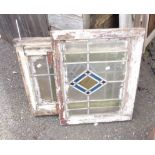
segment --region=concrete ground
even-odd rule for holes
[[[30,112],[28,105],[28,101],[26,97],[22,80],[17,59],[16,54],[12,47],[4,41],[0,40],[0,139],[46,139],[50,140],[63,139],[147,139],[148,132],[151,128],[155,126],[155,76],[152,72],[150,68],[149,60],[142,61],[141,67],[141,71],[140,76],[135,104],[133,120],[126,122],[101,123],[96,126],[92,124],[77,125],[69,126],[60,126],[59,121],[57,116],[51,117],[52,116],[40,117],[34,117]]]

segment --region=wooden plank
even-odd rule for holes
[[[78,29],[88,29],[90,25],[90,16],[87,14],[82,14],[84,15],[80,14],[48,14],[48,21],[49,25],[51,28],[51,30],[61,30]]]
[[[147,36],[145,44],[145,47],[147,47],[152,40],[153,38],[154,40],[155,34],[155,15],[154,14],[150,14],[149,16],[148,29]]]
[[[145,47],[147,47],[151,41],[155,38],[155,28],[151,33],[151,35],[150,33],[145,42]]]
[[[25,47],[29,46],[33,46],[34,47],[35,46],[39,48],[41,46],[42,48],[43,44],[45,46],[46,45],[50,46],[51,44],[51,38],[49,37],[25,37],[20,40],[17,38],[13,39],[13,42],[15,46],[27,46]]]
[[[2,36],[2,38],[12,43],[12,39],[18,37],[18,34],[15,21],[17,18],[21,35],[21,37],[45,37],[49,35],[48,27],[47,16],[48,15],[42,15],[36,14],[38,15],[33,14],[29,15],[31,14],[23,15],[18,14],[16,15],[0,15],[0,33]]]
[[[142,15],[140,14],[136,14],[135,16],[134,23],[134,27],[141,27],[141,19]]]
[[[132,14],[119,14],[119,28],[132,28],[133,27]]]
[[[151,33],[155,28],[155,14],[150,14],[149,17],[148,31],[148,35],[152,34]]]
[[[90,25],[90,16],[87,14],[84,15],[80,14],[55,14],[51,15],[39,14],[26,14],[28,15],[21,14],[13,15],[9,15],[5,14],[7,15],[0,15],[0,33],[3,39],[7,40],[8,42],[12,43],[12,39],[18,37],[18,33],[17,31],[16,24],[15,20],[17,19],[18,21],[21,37],[45,37],[49,36],[49,27],[51,26],[52,31],[53,29],[82,29],[86,28],[88,29]]]

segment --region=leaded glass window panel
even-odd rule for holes
[[[143,29],[127,29],[129,30],[111,29],[103,30],[92,30],[52,31],[54,42],[53,47],[55,54],[55,72],[57,76],[57,95],[60,105],[60,120],[61,124],[70,124],[89,123],[127,120],[131,119],[136,89],[137,82],[143,41],[144,32]],[[135,63],[137,73],[134,75],[134,72],[132,68]]]
[[[92,114],[108,112],[116,110],[118,111],[120,107],[122,99],[122,93],[121,89],[123,89],[123,81],[125,77],[125,71],[126,71],[128,52],[127,54],[128,47],[127,40],[106,39],[102,39],[98,40],[91,39],[86,41],[71,41],[61,42],[63,59],[63,63],[65,64],[65,71],[67,74],[66,80],[66,84],[69,88],[67,89],[69,90],[66,94],[68,102],[66,108],[68,116],[71,114],[80,114],[81,109],[80,106],[81,104],[83,110],[85,109],[86,114]],[[77,99],[73,101],[76,102],[74,110],[74,105],[72,102],[72,109],[68,108],[68,103],[70,106],[70,101],[72,98],[76,98],[77,95]],[[84,99],[79,98],[80,94],[78,95],[79,92],[85,95]],[[123,77],[119,79],[117,75],[121,72]],[[91,106],[93,102],[95,106]],[[74,89],[70,89],[71,86]],[[79,103],[79,109],[77,107]],[[119,100],[119,104],[117,104]],[[96,109],[100,108],[100,110]]]

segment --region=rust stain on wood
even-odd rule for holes
[[[53,53],[51,52],[47,52],[48,64],[53,64]]]

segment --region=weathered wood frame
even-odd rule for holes
[[[44,49],[48,47],[49,48],[51,49],[51,50],[47,52],[54,52],[52,51],[51,46],[51,38],[49,37],[35,37],[31,38],[22,38],[22,40],[16,39],[14,39],[15,46],[18,59],[22,76],[26,92],[31,109],[32,113],[36,116],[45,115],[54,115],[58,114],[57,111],[57,107],[56,109],[57,103],[55,102],[50,104],[42,105],[38,105],[35,96],[35,92],[34,92],[30,75],[28,58],[26,54],[25,53],[24,48],[30,48],[31,50],[32,51],[28,51],[27,55],[46,55],[47,53]],[[33,49],[38,48],[42,49],[42,51],[33,50]]]
[[[145,33],[145,29],[141,28],[133,28],[131,29],[102,29],[94,30],[96,29],[90,30],[72,30],[52,31],[51,33],[53,40],[54,59],[55,63],[54,62],[55,68],[54,66],[56,76],[56,80],[57,98],[59,105],[59,115],[60,123],[63,125],[71,124],[92,123],[103,122],[122,121],[131,120],[132,118],[133,111],[136,92],[138,81],[140,67],[142,50],[143,49],[143,45]],[[121,38],[119,39],[125,38],[129,40],[129,54],[127,72],[125,83],[125,88],[123,91],[124,96],[123,101],[122,107],[121,107],[120,111],[114,113],[102,114],[98,114],[86,116],[78,116],[71,119],[65,118],[65,114],[64,105],[65,105],[64,98],[65,94],[64,93],[65,86],[64,88],[64,76],[63,61],[61,51],[61,41],[75,40],[96,39],[106,39],[109,38]]]

